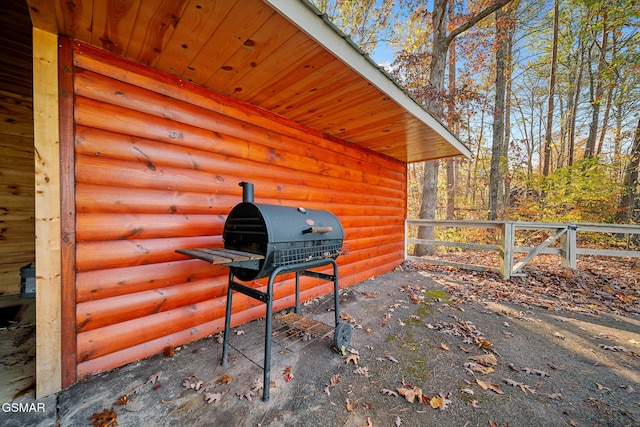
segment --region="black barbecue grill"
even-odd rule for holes
[[[338,217],[327,211],[254,203],[254,189],[252,183],[240,182],[243,189],[243,202],[235,206],[229,214],[224,226],[223,234],[224,248],[205,248],[181,250],[177,252],[215,264],[222,264],[230,266],[223,346],[222,365],[226,364],[227,360],[233,290],[267,303],[265,337],[263,400],[268,400],[269,396],[272,325],[272,300],[275,277],[282,274],[295,272],[295,311],[279,318],[281,322],[307,336],[320,339],[334,332],[334,346],[342,352],[350,344],[351,326],[340,321],[339,303],[338,268],[335,260],[343,251],[344,231]],[[334,282],[335,329],[302,316],[300,304],[300,276],[307,276]],[[247,282],[269,277],[266,292],[235,280]],[[331,265],[334,274],[326,274],[309,269]]]

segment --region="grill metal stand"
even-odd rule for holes
[[[223,344],[222,366],[226,365],[228,358],[228,352],[233,290],[266,303],[265,342],[263,372],[263,401],[269,401],[271,352],[273,327],[273,307],[272,303],[275,278],[279,275],[295,272],[295,300],[294,315],[288,315],[279,320],[289,325],[304,332],[316,335],[326,336],[334,330],[334,343],[340,350],[342,346],[348,346],[351,334],[350,326],[340,322],[339,301],[338,269],[336,261],[331,258],[326,258],[299,263],[284,265],[275,268],[269,277],[267,291],[263,292],[255,288],[236,282],[233,270],[230,270]],[[302,312],[300,304],[300,276],[306,276],[334,282],[335,329],[302,316]],[[322,267],[330,264],[333,268],[333,275],[308,270],[312,268]]]

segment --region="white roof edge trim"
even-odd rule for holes
[[[421,121],[429,126],[463,155],[468,158],[472,156],[471,151],[461,142],[443,125],[413,99],[370,59],[352,43],[339,34],[338,30],[333,28],[325,22],[318,13],[314,12],[315,7],[304,0],[293,1],[289,0],[263,0],[332,53],[338,58]]]

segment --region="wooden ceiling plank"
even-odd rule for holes
[[[362,116],[357,120],[353,120],[348,123],[348,129],[340,134],[350,136],[357,134],[361,134],[372,128],[378,127],[383,122],[388,127],[394,131],[398,129],[405,132],[413,126],[417,126],[418,129],[423,129],[423,124],[411,117],[407,117],[406,113],[403,109],[393,105],[387,105],[387,107],[382,107],[370,110],[368,114]]]
[[[353,76],[343,74],[344,69],[343,66],[335,61],[332,61],[325,65],[286,88],[276,93],[264,102],[265,107],[273,110],[278,113],[283,113],[288,111],[294,114],[299,110],[295,107],[299,105],[303,105],[305,110],[310,110],[319,108],[322,104],[318,99],[321,96],[330,96],[335,99],[339,99],[345,92],[350,91],[350,85],[358,82]]]
[[[332,62],[333,58],[330,54],[319,49],[314,49],[315,55],[307,57],[305,61],[297,61],[293,67],[289,67],[286,73],[281,73],[278,80],[265,85],[260,92],[251,97],[252,102],[259,104],[261,107],[268,108],[277,103],[272,100],[272,97],[282,96],[282,92],[287,92],[290,97],[295,95],[295,86],[304,85],[303,81],[307,79],[315,72],[322,69],[328,64]],[[315,84],[320,83],[316,79]]]
[[[191,63],[182,75],[184,78],[199,84],[204,84],[219,68],[227,66],[226,62],[237,50],[241,49],[250,36],[267,21],[269,17],[276,12],[260,0],[251,5],[251,14],[246,13],[248,5],[244,2],[237,2]]]
[[[150,65],[161,53],[175,28],[187,4],[187,0],[159,0],[155,2],[142,2],[139,8],[130,42],[126,51],[126,57],[146,65]]]
[[[270,56],[298,30],[279,14],[274,13],[243,45],[234,55],[225,61],[226,67],[220,68],[213,73],[205,83],[206,87],[236,87],[241,85],[240,81],[250,77],[248,75],[254,68],[259,67]]]
[[[93,29],[91,37],[91,44],[98,46],[115,54],[120,55],[127,51],[131,35],[136,21],[136,17],[140,8],[141,0],[94,0],[93,15]]]
[[[261,106],[254,98],[263,99],[276,92],[274,89],[270,89],[279,83],[283,77],[289,76],[292,71],[320,53],[322,49],[314,42],[301,32],[297,32],[280,47],[282,48],[264,60],[260,67],[256,67],[247,77],[249,81],[256,84],[245,84],[242,88],[242,92],[235,91],[236,95],[234,97],[254,105]],[[298,55],[292,55],[292,49],[298,49]]]
[[[343,69],[334,61],[332,61],[318,69],[313,71],[309,76],[296,82],[291,86],[272,95],[265,104],[273,108],[281,108],[287,104],[293,98],[300,100],[307,98],[312,100],[316,98],[315,92],[322,91],[328,91],[330,87],[336,90],[342,87],[334,76]],[[316,76],[320,79],[315,81],[309,77]]]
[[[366,114],[379,102],[384,95],[377,91],[373,91],[367,86],[363,88],[362,82],[360,80],[352,85],[349,92],[342,94],[336,98],[329,97],[327,101],[313,108],[313,116],[306,118],[298,117],[298,120],[304,121],[310,126],[321,126],[325,127],[336,126],[340,129],[346,125],[346,118],[356,119]]]
[[[154,63],[154,67],[172,74],[182,76],[189,65],[200,52],[205,44],[220,25],[233,7],[234,3],[230,1],[206,0],[190,0],[181,18],[171,36],[170,41]]]
[[[336,73],[335,78],[328,80],[330,84],[320,90],[310,93],[308,96],[290,100],[286,108],[291,111],[289,114],[292,119],[301,122],[310,122],[322,114],[317,111],[323,111],[327,109],[335,108],[343,103],[352,102],[355,98],[362,99],[363,94],[368,94],[365,86],[363,89],[362,81],[354,74],[347,73],[340,74]],[[289,107],[294,105],[296,108]]]

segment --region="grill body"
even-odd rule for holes
[[[277,267],[326,258],[337,258],[342,249],[344,234],[343,228],[337,217],[328,211],[288,207],[276,205],[253,203],[247,195],[247,188],[245,183],[245,201],[235,206],[228,215],[223,232],[224,248],[264,255],[264,259],[251,263],[230,267],[237,278],[244,281],[268,277]]]
[[[222,366],[227,364],[232,310],[233,291],[239,292],[266,304],[263,393],[263,400],[267,401],[269,396],[273,311],[273,295],[276,276],[295,272],[295,312],[288,314],[286,318],[290,326],[310,336],[324,330],[320,335],[325,336],[332,331],[330,327],[303,317],[301,313],[300,294],[300,277],[305,276],[333,282],[335,311],[334,347],[343,353],[348,346],[351,336],[351,326],[340,321],[339,300],[338,266],[335,260],[343,250],[344,231],[338,218],[329,211],[287,207],[276,205],[253,203],[253,183],[241,182],[243,189],[243,202],[235,206],[229,214],[223,229],[224,249],[214,248],[178,249],[176,252],[216,264],[224,264],[230,266],[223,343]],[[266,290],[235,281],[236,277],[243,282],[268,277]],[[333,274],[310,270],[321,267],[331,267]]]

